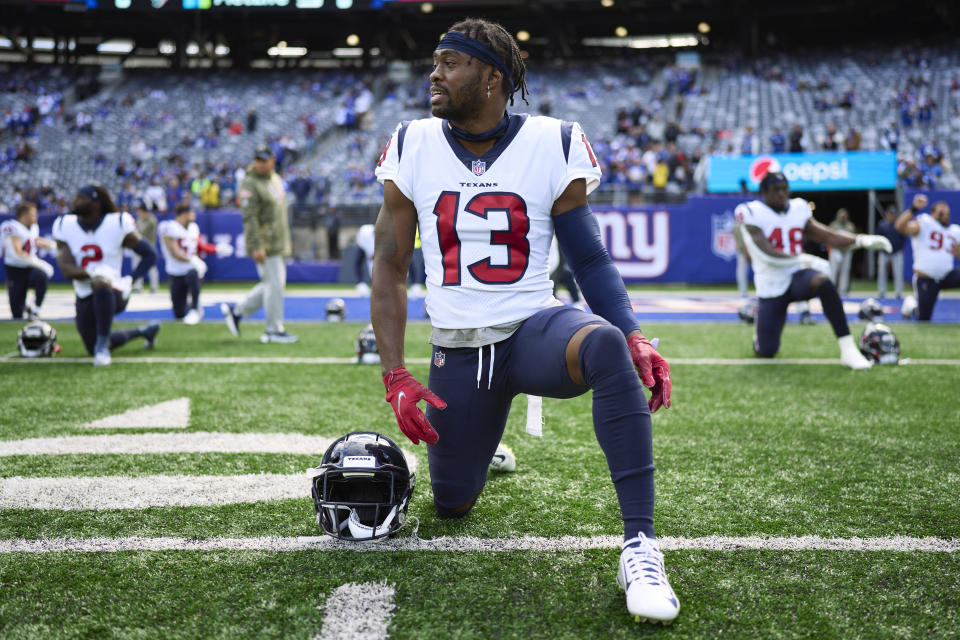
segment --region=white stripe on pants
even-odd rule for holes
[[[256,263],[256,267],[261,281],[256,285],[242,302],[236,306],[235,311],[245,317],[250,316],[263,306],[267,315],[265,331],[269,333],[284,332],[283,319],[283,296],[286,279],[285,257],[281,255],[267,256],[263,264]]]

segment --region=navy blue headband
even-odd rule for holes
[[[80,187],[77,192],[88,196],[92,200],[99,201],[99,194],[97,190],[91,185]]]
[[[448,31],[438,43],[437,50],[449,49],[465,53],[500,70],[508,82],[512,93],[518,89],[514,84],[510,73],[504,61],[489,48],[478,40],[469,37],[459,31]]]

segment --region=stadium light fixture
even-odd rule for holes
[[[335,57],[344,58],[350,58],[361,57],[363,54],[363,48],[357,47],[336,47],[332,52]]]
[[[161,55],[173,55],[176,51],[176,46],[174,42],[169,40],[161,40],[158,45],[158,50]]]
[[[710,32],[711,28],[710,24],[706,22],[701,21],[697,27],[698,31],[702,34],[707,34]]]
[[[346,38],[346,44],[350,47],[355,47],[359,44],[360,40],[359,36],[356,34],[349,34]]]
[[[217,44],[214,49],[214,55],[221,57],[229,55],[230,51],[230,47],[226,45],[222,44]]]
[[[612,7],[614,4],[614,0],[601,0],[600,4],[601,4],[602,7],[607,8]]]
[[[521,42],[525,42],[529,41],[531,36],[529,32],[525,30],[521,30],[517,32],[516,37],[517,41]]]
[[[420,5],[421,12],[427,14],[432,13],[434,8],[433,4],[429,2],[426,2]]]
[[[625,38],[628,34],[627,29],[623,26],[617,26],[614,31],[616,36],[620,38]]]
[[[55,46],[55,41],[51,38],[35,37],[32,42],[32,49],[39,51],[48,51],[53,50]]]
[[[703,39],[693,34],[681,34],[650,36],[637,36],[627,37],[623,36],[617,37],[583,38],[581,42],[584,46],[599,47],[624,47],[638,49],[661,48],[673,48],[694,47],[701,43]]]
[[[135,43],[131,40],[125,39],[112,39],[99,43],[96,50],[100,53],[107,53],[124,55],[132,52]]]
[[[306,47],[289,47],[285,41],[280,41],[277,45],[268,49],[267,54],[272,57],[302,57],[306,55],[308,51]]]
[[[200,53],[200,48],[197,42],[189,42],[185,48],[185,53],[188,55],[195,56]]]

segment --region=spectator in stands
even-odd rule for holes
[[[221,310],[231,334],[240,337],[239,322],[264,306],[266,313],[265,333],[260,338],[262,343],[292,343],[298,340],[297,336],[287,333],[283,324],[283,293],[286,282],[286,258],[292,254],[285,189],[281,178],[275,171],[276,162],[272,147],[262,145],[255,150],[253,160],[240,187],[239,198],[243,216],[246,250],[255,262],[260,281],[241,303],[234,305],[221,304]]]
[[[747,125],[744,129],[744,133],[741,142],[740,151],[742,155],[755,155],[759,153],[759,141],[754,133],[752,126]]]
[[[156,249],[157,237],[158,219],[148,208],[143,199],[137,198],[134,203],[136,217],[135,222],[137,230],[146,242]],[[150,293],[157,293],[159,278],[158,268],[155,263],[147,272],[150,284]],[[143,287],[143,278],[133,281],[133,291],[141,291]],[[131,266],[135,271],[141,260],[140,255],[134,254],[132,258]]]
[[[166,199],[165,191],[159,183],[159,179],[152,179],[150,184],[144,192],[143,198],[148,209],[164,213],[168,210],[168,203]]]
[[[784,153],[786,150],[786,139],[780,127],[775,127],[770,137],[771,151],[773,153]]]
[[[844,140],[844,149],[848,151],[855,151],[860,150],[862,140],[862,136],[858,130],[855,127],[851,126]]]
[[[880,138],[881,146],[885,149],[891,150],[895,152],[898,150],[899,140],[900,135],[898,126],[895,122],[891,122],[888,126],[881,131]]]
[[[837,151],[839,148],[839,135],[837,131],[836,126],[833,122],[827,124],[821,145],[824,151]]]
[[[332,260],[340,260],[340,255],[339,235],[341,223],[339,215],[335,209],[331,209],[326,215],[325,226],[327,234],[329,258]]]
[[[889,254],[878,252],[878,298],[884,298],[886,293],[888,263],[893,272],[895,295],[898,300],[902,299],[904,275],[904,256],[903,252],[906,242],[906,237],[896,230],[895,225],[897,214],[895,207],[891,205],[885,209],[884,220],[880,222],[877,228],[877,233],[884,236],[890,241],[893,251]]]
[[[252,134],[256,132],[258,118],[257,113],[255,108],[250,108],[247,114],[246,123],[246,131],[248,134]]]
[[[789,152],[794,153],[799,153],[805,151],[802,144],[803,130],[801,124],[794,124],[791,129],[789,136]]]
[[[849,247],[830,247],[829,254],[829,260],[831,272],[831,280],[837,285],[837,289],[841,296],[846,295],[849,291],[853,246]],[[852,234],[856,234],[856,228],[849,219],[848,211],[844,208],[840,208],[837,212],[835,218],[828,226],[835,231],[844,231]]]

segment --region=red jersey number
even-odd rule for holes
[[[785,249],[783,234],[781,228],[777,228],[769,235],[768,240],[775,250],[792,255],[797,255],[802,252],[803,234],[802,228],[791,228],[787,233],[789,245],[789,250]]]
[[[81,268],[85,269],[87,265],[93,262],[100,262],[104,256],[101,249],[98,245],[90,244],[81,246],[82,255],[81,262]]]
[[[530,247],[527,237],[530,226],[525,202],[518,194],[492,192],[475,195],[462,210],[486,220],[490,212],[503,211],[507,212],[507,228],[490,231],[490,245],[502,245],[507,247],[507,263],[502,265],[494,265],[489,257],[470,264],[467,268],[476,280],[485,284],[510,284],[519,281],[525,273],[529,260]],[[461,266],[461,243],[456,230],[456,222],[459,211],[460,193],[444,191],[439,197],[433,212],[438,218],[437,227],[444,271],[443,286],[457,286],[461,284],[460,274]]]

